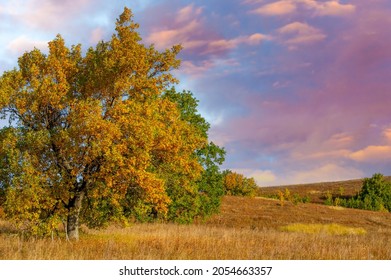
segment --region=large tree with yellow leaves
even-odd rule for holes
[[[48,55],[35,48],[18,59],[18,68],[4,73],[0,78],[0,107],[2,116],[10,118],[10,125],[0,130],[0,187],[6,195],[4,206],[7,216],[22,228],[37,234],[49,233],[61,223],[65,224],[68,237],[77,240],[79,236],[79,223],[84,222],[98,226],[113,217],[125,217],[130,213],[145,212],[149,215],[162,217],[181,214],[169,214],[176,196],[169,193],[190,193],[194,196],[201,196],[202,191],[197,188],[206,172],[200,152],[211,147],[204,129],[183,117],[183,110],[176,101],[163,95],[172,84],[177,82],[170,71],[179,67],[180,62],[176,57],[182,47],[176,46],[160,53],[154,47],[142,44],[137,24],[133,22],[131,10],[125,8],[116,23],[116,32],[109,41],[102,41],[83,55],[80,45],[68,48],[60,35],[50,42]]]

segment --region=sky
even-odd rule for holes
[[[223,169],[229,169],[254,178],[260,186],[269,186],[350,179],[368,177],[375,173],[391,174],[391,1],[387,0],[220,0],[187,1],[183,0],[112,0],[0,0],[0,73],[17,66],[17,57],[36,47],[46,52],[48,42],[60,33],[68,45],[82,43],[84,50],[102,40],[108,40],[114,32],[115,21],[126,6],[133,11],[135,21],[141,25],[139,31],[146,45],[154,44],[157,49],[162,50],[181,43],[184,48],[179,57],[182,61],[180,68],[173,73],[180,81],[176,88],[190,90],[199,101],[199,111],[211,125],[209,140],[225,148],[227,154]]]

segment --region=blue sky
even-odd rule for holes
[[[253,177],[262,186],[348,179],[370,176],[377,171],[390,176],[391,156],[391,21],[391,3],[386,0],[348,0],[342,1],[316,0],[250,0],[202,1],[168,0],[153,1],[31,0],[0,1],[0,73],[15,66],[17,59],[22,53],[35,47],[45,50],[48,42],[60,33],[69,45],[81,43],[85,49],[103,39],[108,39],[114,31],[115,20],[126,6],[133,10],[145,44],[153,44],[161,50],[180,43],[185,48],[180,55],[182,66],[174,73],[181,81],[177,88],[191,90],[200,101],[200,111],[212,125],[210,139],[227,149],[226,163],[222,166]]]

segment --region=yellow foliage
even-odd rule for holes
[[[224,180],[224,184],[225,190],[228,195],[250,196],[253,196],[255,195],[256,188],[258,187],[254,179],[252,178],[248,178],[244,177],[244,175],[234,172],[229,172],[225,175]]]
[[[166,189],[166,184],[161,175],[162,171],[184,174],[188,181],[194,180],[200,176],[202,168],[193,155],[194,151],[203,147],[207,139],[199,135],[189,123],[179,119],[180,111],[173,102],[159,97],[170,84],[178,82],[169,71],[178,67],[180,63],[176,56],[182,47],[176,46],[162,53],[141,43],[130,9],[125,9],[116,24],[116,32],[109,41],[100,43],[83,54],[79,45],[68,48],[60,34],[49,44],[49,54],[45,55],[38,48],[24,54],[18,60],[18,68],[4,73],[0,78],[0,110],[18,122],[14,132],[1,140],[1,144],[9,161],[8,172],[12,175],[7,182],[9,189],[7,201],[10,216],[20,221],[27,220],[34,224],[39,220],[55,217],[59,221],[79,214],[83,198],[95,200],[108,199],[107,210],[120,212],[121,203],[130,188],[138,188],[143,194],[144,199],[160,212],[165,213],[170,202]]]

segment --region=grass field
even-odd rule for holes
[[[258,197],[254,198],[224,197],[220,214],[213,216],[209,220],[191,225],[161,224],[135,224],[127,228],[122,228],[113,226],[99,231],[83,228],[80,242],[70,243],[59,237],[44,239],[26,238],[15,232],[7,222],[0,221],[0,258],[5,259],[163,259],[183,259],[187,260],[210,259],[328,259],[370,260],[391,259],[391,214],[338,207],[327,206],[322,204],[324,193],[341,191],[340,185],[350,186],[344,188],[345,195],[357,192],[360,186],[359,181],[350,185],[346,182],[305,185],[289,187],[290,193],[310,194],[312,203],[300,203],[296,205],[286,200],[282,205],[280,200]],[[265,195],[272,195],[278,188],[262,189]]]

